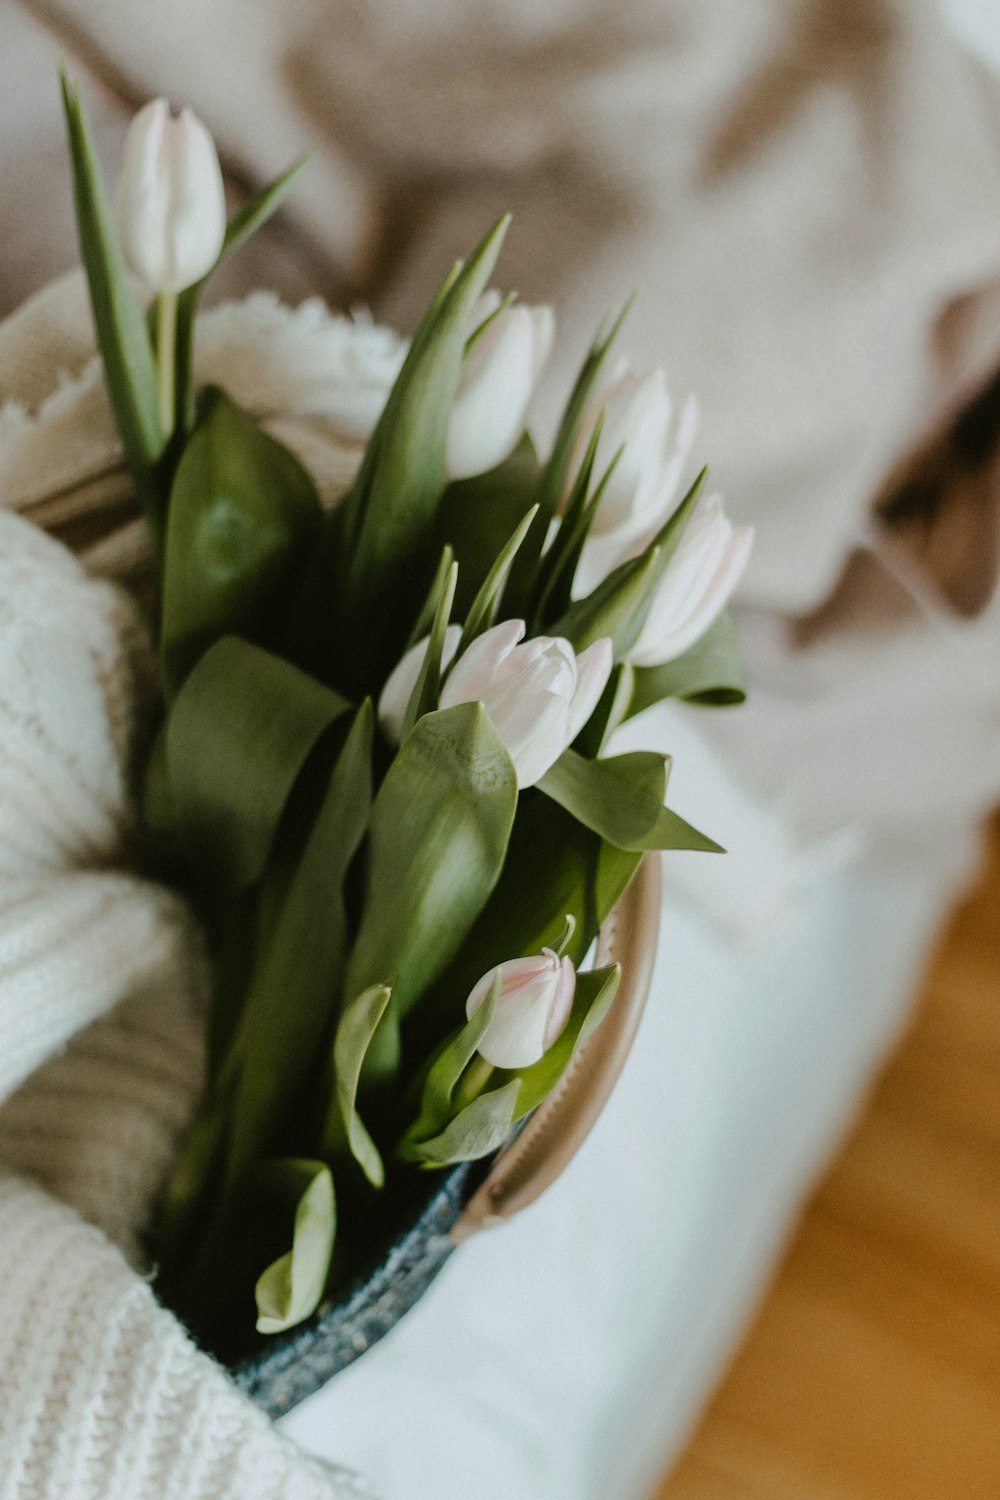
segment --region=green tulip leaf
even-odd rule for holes
[[[429,635],[444,592],[448,586],[452,573],[452,566],[455,560],[453,548],[447,544],[443,547],[435,575],[422,607],[416,618],[405,648],[410,649]]]
[[[222,634],[238,634],[266,644],[274,632],[273,616],[320,531],[322,509],[313,481],[291,452],[260,429],[251,417],[215,387],[205,393],[201,418],[179,462],[170,498],[162,586],[162,666],[166,692],[171,696],[200,655]]]
[[[458,563],[452,563],[443,585],[435,613],[422,665],[405,711],[402,735],[407,735],[417,720],[436,708],[440,696],[443,668],[443,655],[457,581]]]
[[[308,1318],[320,1303],[324,1292],[336,1233],[336,1208],[332,1174],[323,1162],[301,1159],[288,1160],[270,1164],[272,1178],[281,1175],[283,1189],[294,1209],[291,1231],[291,1248],[265,1269],[256,1282],[257,1330],[263,1334],[273,1334],[285,1331]]]
[[[263,873],[284,808],[305,762],[323,732],[351,708],[346,700],[278,657],[235,636],[226,636],[210,647],[187,678],[170,711],[164,732],[161,774],[155,778],[157,815],[173,819],[199,882],[233,891],[257,881]]]
[[[445,486],[445,462],[451,411],[461,375],[470,318],[495,264],[508,223],[504,218],[485,236],[468,260],[448,276],[421,322],[369,443],[354,485],[328,520],[325,544],[318,549],[296,604],[292,629],[296,658],[327,673],[332,670],[331,647],[336,644],[340,683],[348,692],[375,691],[400,655],[436,549],[437,516]]]
[[[541,469],[531,437],[526,433],[511,455],[493,470],[447,485],[439,511],[438,530],[440,539],[451,544],[460,564],[460,578],[456,604],[458,615],[467,617],[479,592],[502,550],[528,510],[532,507]],[[504,592],[505,616],[517,616],[521,610],[513,579],[520,566],[515,558]]]
[[[349,963],[344,993],[354,995],[377,983],[393,983],[394,1003],[386,1018],[378,1047],[369,1053],[369,1079],[393,1074],[398,1057],[392,1029],[447,967],[488,899],[502,871],[517,802],[517,784],[513,765],[487,714],[479,704],[461,704],[423,717],[403,742],[376,797],[370,820],[366,885],[360,926]]]
[[[73,177],[76,219],[82,259],[86,273],[98,346],[103,362],[107,389],[126,460],[158,546],[163,522],[157,470],[166,446],[158,408],[156,371],[151,337],[122,258],[105,195],[99,165],[78,88],[64,73],[61,82]]]
[[[384,1169],[380,1153],[358,1114],[356,1100],[364,1060],[371,1042],[391,1000],[391,987],[384,985],[374,985],[365,990],[345,1008],[338,1025],[333,1050],[334,1072],[334,1097],[324,1136],[324,1146],[333,1155],[345,1144],[371,1184],[380,1188],[384,1182]]]
[[[552,520],[559,511],[569,484],[570,470],[581,429],[607,357],[630,308],[629,302],[617,316],[609,320],[598,333],[583,363],[563,411],[551,453],[541,472],[533,498],[539,506],[538,514],[513,570],[510,584],[511,608],[517,614],[529,618],[537,612],[539,587],[543,582],[540,578],[540,564]]]
[[[232,1070],[237,1074],[226,1182],[231,1186],[254,1157],[267,1148],[281,1116],[296,1102],[332,1031],[347,949],[348,925],[345,892],[348,871],[364,837],[371,805],[373,716],[370,700],[361,706],[330,776],[323,800],[253,976],[223,1075]]]
[[[512,534],[501,549],[489,570],[467,613],[456,658],[477,638],[494,624],[507,581],[519,550],[527,535],[537,513],[537,506],[532,506],[521,519]]]
[[[429,1140],[413,1143],[405,1148],[405,1157],[418,1162],[426,1168],[437,1168],[464,1161],[476,1160],[492,1154],[504,1145],[510,1133],[517,1108],[520,1083],[515,1079],[494,1090],[483,1092],[456,1115],[439,1135]]]
[[[535,592],[536,598],[533,615],[534,633],[540,632],[547,624],[564,613],[571,601],[572,584],[582,551],[604,492],[625,448],[619,448],[591,494],[591,481],[604,418],[602,413],[595,423],[554,536],[540,563]]]
[[[702,470],[679,506],[639,556],[620,565],[587,596],[570,605],[566,612],[552,627],[551,633],[567,637],[578,652],[601,637],[611,638],[616,661],[624,658],[638,638],[664,573],[677,548],[697,501],[708,470]]]
[[[540,789],[581,822],[609,843],[626,850],[677,849],[723,852],[719,845],[693,828],[654,797],[637,787],[631,771],[642,763],[664,762],[664,758],[654,752],[638,751],[602,760],[590,760],[568,749],[539,782]]]
[[[578,973],[572,1010],[566,1026],[561,1034],[538,1062],[528,1068],[510,1072],[498,1069],[497,1079],[517,1078],[520,1083],[515,1119],[521,1119],[540,1105],[562,1078],[574,1056],[587,1042],[606,1016],[617,993],[622,978],[619,964]]]
[[[670,662],[647,668],[636,668],[627,717],[634,716],[656,702],[672,697],[707,706],[732,706],[744,703],[746,696],[746,678],[736,628],[728,611],[724,610],[702,638],[683,655]]]
[[[420,1114],[405,1135],[402,1147],[404,1154],[413,1143],[437,1136],[454,1113],[453,1101],[458,1083],[473,1057],[494,1016],[499,996],[501,976],[498,972],[490,993],[472,1017],[449,1039],[440,1047],[427,1070],[422,1091]]]

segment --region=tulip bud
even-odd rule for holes
[[[215,145],[207,128],[189,108],[173,118],[167,101],[161,98],[148,103],[133,119],[126,136],[116,204],[118,231],[123,254],[131,270],[155,293],[176,294],[203,277],[215,263],[222,248],[226,227],[226,212],[223,182]]]
[[[520,788],[534,785],[573,741],[593,713],[613,667],[611,641],[601,638],[577,656],[566,639],[541,636],[519,644],[525,632],[525,622],[513,619],[493,627],[474,640],[445,681],[440,698],[441,709],[467,702],[482,702],[514,764]],[[428,644],[426,639],[408,651],[388,678],[379,701],[379,719],[388,738],[398,744],[409,698],[422,667]],[[461,632],[456,625],[446,631],[444,664],[454,658]]]
[[[597,397],[583,423],[577,445],[577,465],[600,417],[604,416],[594,462],[595,484],[621,449],[621,454],[602,495],[576,575],[576,594],[586,595],[620,563],[639,553],[676,507],[679,483],[697,425],[697,403],[689,397],[675,423],[664,371],[657,369],[643,376],[625,371]]]
[[[511,453],[524,432],[528,406],[554,340],[554,314],[550,306],[527,307],[515,304],[496,313],[468,351],[450,418],[446,465],[449,480],[463,479],[493,469]],[[475,320],[480,327],[500,303],[495,291],[480,299]]]
[[[676,550],[666,568],[641,631],[626,659],[635,666],[653,666],[675,659],[693,646],[715,621],[737,585],[748,561],[753,539],[753,528],[735,528],[724,513],[719,495],[704,496],[696,506]]]
[[[503,962],[480,979],[471,992],[466,1003],[466,1014],[470,1020],[488,1000],[499,975],[499,990],[494,1014],[478,1045],[478,1051],[487,1062],[499,1068],[525,1068],[536,1064],[562,1033],[571,1014],[577,974],[569,958],[560,958],[552,949],[545,949],[540,955]]]

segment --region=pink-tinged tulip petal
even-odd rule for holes
[[[131,270],[154,292],[177,293],[201,278],[212,268],[221,250],[226,228],[226,211],[223,181],[215,145],[205,125],[187,108],[174,118],[165,98],[148,103],[131,121],[126,137],[116,200],[117,227],[123,254]]]
[[[569,1019],[575,991],[576,973],[569,959],[561,959],[547,948],[540,955],[504,962],[483,976],[470,993],[465,1008],[470,1020],[487,1000],[499,974],[500,984],[495,1012],[478,1046],[479,1053],[495,1067],[520,1068],[533,1066],[560,1036]]]
[[[391,744],[398,744],[402,737],[404,719],[411,695],[420,675],[427,652],[430,637],[426,637],[406,652],[387,680],[378,702],[378,717],[384,733]],[[446,628],[443,656],[443,664],[448,665],[454,656],[461,636],[461,627],[453,625]]]
[[[522,642],[526,624],[521,620],[506,620],[486,631],[469,646],[446,677],[439,701],[442,710],[466,702],[481,702],[512,759],[520,788],[535,785],[566,749],[595,708],[611,671],[610,642],[597,641],[577,658],[570,643],[562,638],[538,637]],[[398,740],[407,704],[422,665],[426,642],[419,643],[394,669],[380,699],[379,716],[389,739]],[[452,660],[459,628],[449,627],[445,660]]]
[[[725,515],[719,496],[710,494],[699,502],[665,571],[638,638],[626,657],[635,666],[654,666],[673,660],[689,650],[708,630],[728,602],[746,567],[753,541],[753,528],[734,528]]]
[[[449,422],[446,465],[449,480],[467,478],[496,467],[513,451],[524,432],[528,408],[554,337],[554,315],[550,308],[530,308],[514,304],[499,312],[473,343],[467,354]],[[498,301],[494,292],[481,299],[477,312],[480,323],[493,312]]]

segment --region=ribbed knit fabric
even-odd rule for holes
[[[197,1352],[171,1315],[158,1306],[152,1292],[99,1231],[40,1189],[10,1176],[0,1179],[0,1371],[0,1500],[319,1500],[371,1494],[361,1482],[307,1459],[277,1434],[266,1418],[235,1391],[222,1371]]]
[[[120,587],[91,577],[67,549],[25,518],[0,509],[0,1500],[329,1500],[371,1494],[359,1479],[310,1460],[284,1439],[157,1303],[142,1259],[141,1235],[200,1086],[206,971],[199,932],[179,897],[138,874],[134,860],[133,757],[151,699],[154,666],[139,608]],[[59,319],[66,316],[65,369],[54,367],[47,400],[31,406],[44,383],[35,358],[25,359],[25,403],[0,409],[0,498],[19,507],[29,492],[66,516],[77,502],[68,476],[86,458],[88,498],[100,510],[123,484],[92,357],[82,349],[66,309],[79,308],[79,290],[65,287],[0,330],[0,388],[17,399],[17,352],[38,349],[57,359]],[[271,410],[298,343],[302,352],[295,398],[276,418],[299,425],[307,442],[325,425],[328,483],[348,477],[398,356],[394,339],[313,310],[292,314],[265,297],[247,313],[217,313],[216,376],[234,359],[243,373],[244,396]],[[118,564],[135,529],[127,510],[105,535]],[[334,418],[315,418],[324,393]]]

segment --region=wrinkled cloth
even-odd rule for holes
[[[988,397],[1000,364],[1000,101],[997,83],[950,38],[934,0],[785,0],[759,7],[728,0],[503,1],[481,8],[451,0],[189,1],[161,9],[126,0],[22,0],[0,18],[6,114],[18,115],[4,155],[19,163],[0,203],[25,245],[6,273],[12,300],[37,284],[38,269],[71,263],[70,227],[43,237],[35,225],[39,167],[68,203],[55,90],[41,87],[65,44],[111,88],[94,99],[110,157],[135,98],[164,91],[197,107],[216,132],[233,182],[262,181],[308,144],[318,152],[262,253],[269,281],[290,290],[298,275],[334,297],[364,292],[392,325],[408,328],[444,269],[504,209],[516,212],[498,280],[530,300],[555,302],[563,335],[545,395],[549,417],[594,323],[635,289],[640,297],[621,345],[638,364],[665,361],[673,390],[698,392],[704,416],[695,457],[708,460],[737,520],[756,523],[756,550],[740,597],[753,693],[747,709],[709,726],[748,785],[819,837],[857,829],[877,866],[933,857],[961,866],[979,817],[1000,791],[998,733],[996,580],[997,400]],[[259,258],[243,270],[260,280]]]
[[[0,327],[0,371],[6,402],[0,409],[0,859],[0,1356],[5,1372],[0,1408],[0,1500],[340,1500],[371,1493],[359,1478],[302,1455],[194,1344],[150,1288],[140,1240],[200,1088],[208,975],[199,932],[180,897],[139,873],[135,806],[136,759],[146,738],[155,677],[147,626],[133,597],[111,577],[139,582],[149,561],[145,533],[136,525],[92,342],[79,337],[86,292],[78,275],[43,292]],[[201,378],[222,380],[307,455],[328,498],[347,483],[400,360],[400,341],[372,325],[331,318],[317,303],[291,311],[262,295],[238,307],[220,306],[205,320],[199,356]],[[79,533],[82,563],[34,521]],[[43,350],[51,361],[46,382],[38,364]]]
[[[296,299],[312,288],[344,302],[363,294],[389,321],[408,328],[440,275],[501,210],[517,213],[497,281],[557,307],[564,337],[544,396],[548,422],[592,325],[636,288],[641,297],[621,345],[638,364],[665,361],[674,392],[698,391],[703,414],[699,446],[737,519],[757,525],[757,548],[738,605],[752,692],[746,709],[702,720],[733,772],[802,833],[845,851],[864,849],[873,870],[934,867],[945,890],[968,858],[978,820],[1000,789],[997,564],[997,435],[1000,430],[1000,139],[997,83],[952,43],[931,0],[783,0],[761,7],[730,0],[500,1],[483,8],[448,0],[187,0],[159,9],[133,0],[11,0],[0,13],[1,212],[5,245],[0,304],[8,310],[75,258],[54,66],[61,53],[81,68],[109,163],[134,103],[160,91],[194,105],[217,133],[233,192],[264,181],[308,144],[318,153],[280,220],[227,272],[229,289],[271,284]],[[37,321],[0,330],[0,423],[0,499],[75,543],[93,573],[138,578],[146,562],[105,413],[79,288],[67,282]],[[74,1057],[73,1049],[25,1082],[6,1110],[21,1111],[0,1152],[69,1205],[16,1178],[0,1205],[0,1263],[22,1263],[39,1223],[59,1224],[101,1266],[124,1266],[103,1230],[128,1248],[155,1174],[107,1173],[80,1148],[82,1105],[47,1143],[46,1073]],[[152,1110],[150,1162],[167,1160],[196,1063],[165,998],[184,992],[152,965],[133,1000],[157,1027],[177,1083]],[[36,1435],[16,1499],[76,1500],[82,1467],[42,1473],[63,1406],[32,1407],[29,1385],[6,1414],[10,1432]],[[328,423],[320,398],[309,415],[270,414],[334,491],[353,460],[350,414]],[[52,1026],[27,1037],[23,1073],[79,1025],[80,1047],[103,1043],[88,1019],[114,998],[76,993],[70,1018]],[[28,420],[44,408],[56,432],[67,412],[57,376],[90,383],[92,422],[70,423],[71,456],[60,478],[39,463],[66,461],[66,445]],[[145,1118],[154,1085],[139,1072],[119,1106]],[[764,931],[775,913],[746,902],[731,925]],[[159,1329],[150,1295],[128,1268],[114,1271]],[[26,1313],[12,1324],[41,1360],[46,1338]],[[77,1330],[103,1315],[90,1300],[70,1295]],[[98,900],[88,879],[65,887],[65,900]],[[61,1390],[55,1360],[39,1365],[44,1391]],[[96,538],[82,520],[97,509],[108,521]],[[127,888],[146,922],[146,891]],[[347,453],[328,458],[331,430]],[[69,1463],[70,1437],[50,1462]]]

